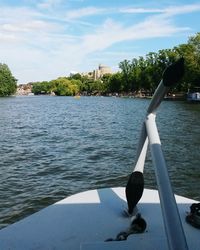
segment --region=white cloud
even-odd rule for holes
[[[189,5],[173,6],[169,7],[165,9],[165,13],[169,15],[176,15],[188,13],[197,12],[200,10],[200,4],[187,4]]]
[[[51,9],[55,7],[60,5],[62,2],[62,0],[44,0],[38,3],[37,4],[38,8],[45,9]]]
[[[187,13],[196,12],[200,10],[200,4],[189,4],[187,5],[181,5],[177,6],[177,5],[172,6],[172,5],[166,8],[130,8],[132,7],[127,8],[123,8],[119,10],[121,13],[134,14],[148,14],[146,13],[152,14],[156,14],[161,13],[159,14],[175,15]]]
[[[87,53],[91,53],[98,50],[103,50],[107,48],[113,44],[129,40],[134,40],[151,38],[169,36],[177,33],[186,30],[186,28],[181,28],[173,26],[169,21],[161,16],[157,17],[151,17],[146,19],[138,24],[134,24],[128,27],[121,24],[115,22],[110,19],[106,20],[104,24],[97,30],[91,34],[87,35],[83,37],[83,42],[80,48],[84,51],[87,51]]]
[[[146,8],[134,8],[128,7],[130,8],[123,8],[119,10],[121,13],[137,14],[152,13],[150,14],[155,13],[161,13],[165,11],[162,9],[158,9],[154,8],[156,9]]]
[[[186,31],[189,28],[182,26],[176,26],[173,20],[173,15],[176,15],[200,10],[200,5],[196,4],[194,5],[188,5],[177,7],[170,7],[162,9],[148,9],[140,8],[136,9],[124,8],[122,13],[149,13],[145,19],[128,25],[124,23],[122,19],[115,20],[111,18],[105,19],[101,18],[101,22],[95,24],[87,21],[82,22],[81,17],[91,16],[99,14],[112,13],[114,9],[107,9],[91,7],[68,11],[62,10],[52,15],[51,11],[42,12],[39,10],[28,8],[11,8],[1,7],[0,26],[0,48],[1,60],[8,64],[16,78],[19,78],[19,83],[24,82],[40,80],[49,80],[68,73],[72,70],[81,70],[87,58],[94,54],[97,55],[99,51],[103,52],[113,45],[119,44],[124,41],[132,41],[158,37],[162,37],[173,36]],[[40,1],[40,7],[51,6],[61,3],[61,1],[49,1]],[[77,27],[82,31],[79,34],[75,33]],[[116,14],[120,15],[119,9]],[[98,57],[94,59],[98,62]]]
[[[77,19],[77,18],[79,19],[85,16],[87,16],[96,15],[104,12],[106,10],[102,8],[88,7],[87,7],[85,8],[77,9],[69,11],[66,14],[66,18],[73,19]]]
[[[47,23],[43,21],[39,20],[28,20],[25,22],[18,22],[6,23],[2,25],[1,29],[5,32],[12,32],[16,33],[21,32],[39,32],[43,30],[44,31],[48,30],[51,26]]]

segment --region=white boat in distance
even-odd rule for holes
[[[5,228],[0,231],[0,250],[34,250],[38,249],[77,250],[142,250],[147,249],[154,250],[169,249],[184,250],[189,249],[196,250],[200,250],[200,239],[199,235],[200,219],[200,205],[197,201],[173,194],[164,157],[162,152],[160,140],[155,120],[156,114],[156,110],[171,86],[179,81],[183,74],[184,68],[184,60],[181,58],[165,70],[161,81],[152,99],[147,112],[146,118],[142,126],[141,135],[138,145],[135,164],[133,171],[129,177],[126,187],[118,187],[90,190],[70,196],[28,217]],[[158,190],[145,189],[143,177],[144,165],[148,146],[150,149],[151,153],[156,175]]]
[[[200,87],[196,87],[194,88],[189,90],[187,94],[187,101],[190,102],[200,103]]]

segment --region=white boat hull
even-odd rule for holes
[[[116,237],[119,232],[126,231],[130,224],[130,217],[125,217],[124,212],[127,208],[124,188],[120,187],[116,188],[110,188],[88,191],[71,196],[60,201],[16,223],[5,228],[0,231],[0,249],[5,250],[10,249],[14,250],[45,249],[56,249],[60,250],[65,249],[71,250],[116,249],[136,249],[168,249],[167,241],[162,217],[158,192],[154,190],[145,189],[142,197],[137,207],[142,216],[147,221],[147,227],[144,233],[131,235],[124,241],[117,241],[105,242],[106,239]],[[200,231],[185,222],[186,212],[190,210],[190,205],[196,201],[186,198],[180,196],[176,196],[179,211],[189,249],[200,250],[200,239],[199,235]]]

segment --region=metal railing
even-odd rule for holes
[[[169,249],[174,250],[184,250],[188,249],[186,239],[182,225],[174,194],[171,185],[165,160],[163,154],[160,140],[158,131],[155,120],[156,116],[156,111],[170,87],[177,83],[183,75],[184,71],[184,61],[182,57],[178,61],[171,65],[164,71],[162,80],[161,81],[153,96],[148,109],[147,112],[146,118],[143,124],[137,151],[136,158],[136,163],[132,174],[137,171],[143,173],[145,161],[148,145],[149,145],[155,170],[158,189],[163,218],[168,244]],[[133,183],[136,182],[135,179],[130,180],[131,176],[130,175],[129,183],[126,188],[126,193],[129,193],[129,189],[133,188]],[[128,204],[134,200],[134,195],[132,192],[132,197],[127,197]],[[140,190],[142,195],[143,190]]]

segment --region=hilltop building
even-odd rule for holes
[[[110,67],[100,64],[99,65],[98,69],[94,70],[93,75],[94,73],[94,80],[100,79],[103,75],[108,74],[112,74],[112,71]]]
[[[112,69],[108,66],[104,66],[106,65],[99,64],[99,65],[98,69],[96,69],[90,72],[86,72],[81,74],[81,75],[86,76],[87,76],[91,79],[96,80],[101,79],[102,76],[106,74],[112,74]]]

